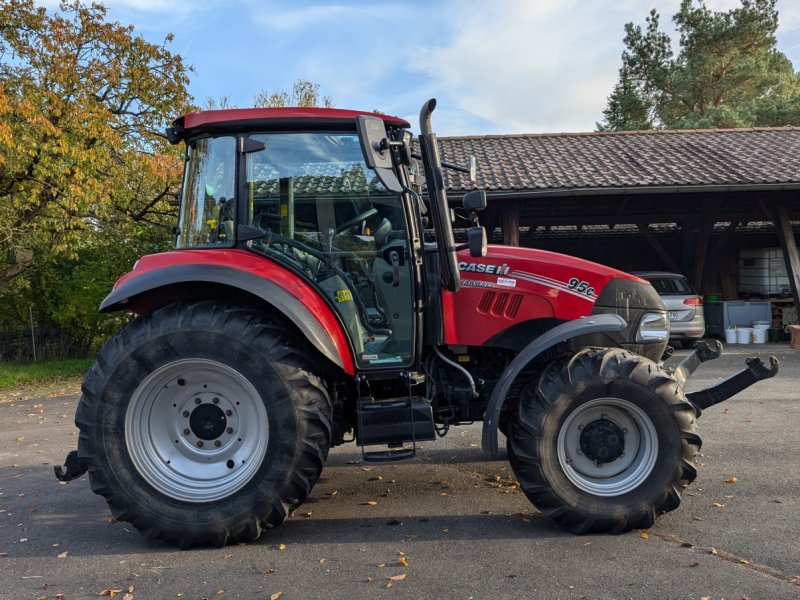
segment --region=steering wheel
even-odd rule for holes
[[[335,233],[339,234],[343,232],[357,224],[366,220],[378,214],[378,210],[374,208],[370,208],[370,209],[362,213],[361,213],[339,225],[335,229]]]

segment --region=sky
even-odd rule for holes
[[[335,107],[363,110],[378,110],[408,119],[416,132],[420,107],[432,96],[439,101],[432,122],[439,136],[593,131],[618,76],[626,21],[643,25],[651,7],[660,12],[662,28],[671,32],[671,17],[679,8],[680,0],[390,0],[317,2],[304,0],[107,0],[108,18],[133,25],[136,32],[152,42],[161,42],[169,32],[175,36],[170,48],[194,68],[189,89],[198,104],[227,95],[235,106],[248,107],[258,92],[290,88],[298,77],[318,83],[322,94],[331,98]],[[780,19],[776,45],[800,71],[800,1],[778,0]],[[740,5],[739,0],[706,0],[711,10],[727,10]]]

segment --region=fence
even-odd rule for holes
[[[13,331],[0,332],[0,361],[7,362],[30,362],[34,360],[33,344],[35,340],[36,360],[56,360],[86,357],[88,350],[86,343],[77,339],[67,329],[35,330],[33,341],[30,329]]]

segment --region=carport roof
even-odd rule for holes
[[[766,187],[779,186],[800,187],[800,127],[750,129],[612,132],[503,135],[439,138],[443,161],[464,163],[469,155],[474,155],[478,163],[478,179],[475,185],[462,175],[451,170],[446,171],[448,191],[459,193],[480,186],[490,193],[561,193],[572,190],[603,194],[622,189],[632,192],[664,188],[687,188],[729,186]]]

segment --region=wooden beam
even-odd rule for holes
[[[672,257],[655,237],[649,229],[647,224],[637,223],[638,228],[647,241],[656,252],[668,268],[672,271],[680,273],[681,271],[677,264]]]
[[[772,219],[777,231],[787,268],[792,294],[794,299],[795,307],[800,307],[800,256],[785,204],[781,204],[772,208]]]
[[[513,246],[520,246],[519,230],[520,226],[520,205],[516,202],[509,202],[503,208],[500,216],[501,220],[501,225],[503,236],[503,241],[504,245]]]
[[[696,290],[701,290],[703,282],[705,267],[709,252],[709,244],[716,223],[721,213],[723,212],[725,203],[716,199],[711,201],[710,206],[707,210],[704,205],[703,213],[703,217],[700,225],[696,247],[694,255],[694,262],[692,274],[692,282]]]

